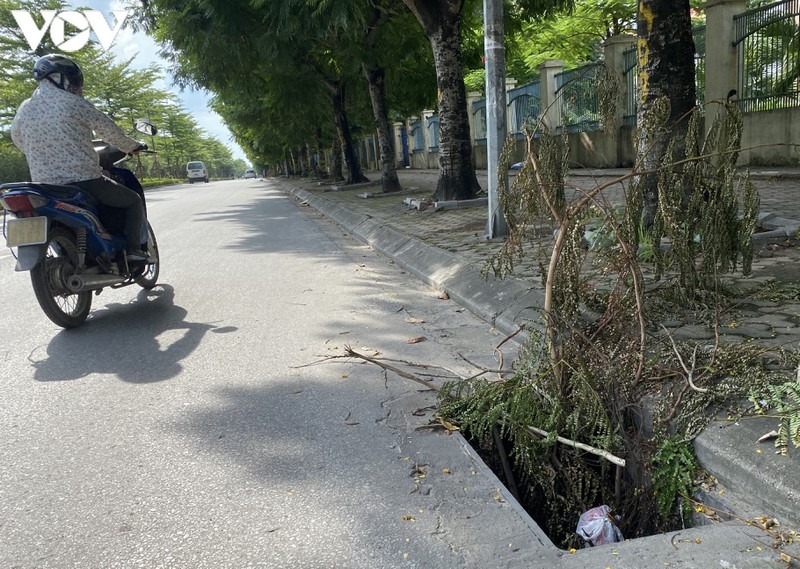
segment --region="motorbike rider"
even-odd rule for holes
[[[126,258],[133,262],[147,260],[147,254],[143,250],[141,230],[144,222],[144,206],[138,194],[104,176],[92,141],[94,137],[100,138],[127,153],[146,149],[146,145],[129,137],[112,120],[83,97],[83,75],[77,64],[70,58],[55,53],[38,58],[34,66],[33,73],[38,85],[32,96],[21,104],[13,120],[10,133],[14,143],[26,157],[32,180],[36,182],[76,186],[103,204],[125,210]]]

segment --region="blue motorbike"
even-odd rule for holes
[[[93,294],[99,294],[105,287],[118,288],[135,284],[150,290],[156,285],[160,265],[157,241],[148,221],[141,231],[147,237],[147,260],[129,264],[125,256],[126,240],[123,234],[124,220],[122,210],[103,206],[74,186],[46,184],[31,182],[15,182],[0,185],[0,203],[3,207],[3,233],[17,260],[16,271],[29,271],[35,295],[40,306],[49,319],[62,328],[74,328],[84,323],[90,313]],[[112,178],[140,194],[144,204],[144,191],[133,173],[117,166],[130,155],[103,141],[94,141],[95,149],[99,155],[101,165]],[[156,133],[155,126],[143,121],[137,121],[135,129],[151,136]]]

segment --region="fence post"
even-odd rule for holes
[[[506,133],[512,132],[510,130],[511,121],[510,123],[510,109],[508,108],[509,104],[510,95],[510,91],[516,88],[518,82],[515,78],[507,77],[505,81],[505,89],[506,97],[505,101],[506,107]]]
[[[422,110],[421,123],[421,128],[423,144],[423,148],[425,168],[430,169],[438,166],[438,153],[437,156],[437,160],[433,161],[437,166],[432,166],[432,154],[430,150],[431,144],[431,140],[429,134],[428,123],[428,119],[435,114],[434,110],[428,109]]]
[[[746,0],[708,0],[705,7],[706,11],[706,60],[705,71],[706,75],[705,92],[706,116],[715,113],[717,109],[712,109],[709,104],[713,101],[726,99],[730,91],[739,88],[738,81],[739,66],[737,54],[737,49],[733,44],[735,36],[733,16],[746,10]],[[710,128],[712,121],[706,119],[706,129]]]
[[[468,122],[469,122],[471,138],[471,142],[472,148],[476,146],[477,137],[478,130],[473,112],[473,104],[477,101],[483,98],[483,94],[478,91],[469,91],[467,95]]]
[[[625,75],[625,61],[624,52],[636,44],[636,37],[629,35],[615,35],[603,41],[604,60],[609,70],[616,74],[619,87],[619,91],[612,124],[603,124],[602,129],[610,139],[615,143],[616,155],[612,158],[615,165],[620,166],[624,163],[626,154],[621,146],[625,142],[621,134],[627,107],[628,86]]]
[[[403,157],[403,153],[402,130],[405,126],[403,122],[392,122],[392,145],[394,156],[394,163],[397,168],[401,168],[405,166]]]
[[[551,133],[555,133],[558,127],[561,126],[561,102],[557,95],[557,86],[556,75],[562,72],[564,65],[563,61],[557,60],[547,60],[540,65],[540,93],[542,112],[542,120],[545,127],[549,129]]]

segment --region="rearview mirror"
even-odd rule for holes
[[[135,130],[149,136],[154,136],[158,132],[156,127],[147,121],[141,119],[137,120],[134,126]]]

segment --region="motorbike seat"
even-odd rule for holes
[[[21,190],[27,189],[42,193],[50,197],[70,202],[74,201],[80,194],[88,204],[96,207],[97,203],[95,199],[81,190],[80,188],[70,185],[63,185],[35,182],[13,182],[0,185],[0,191]]]

